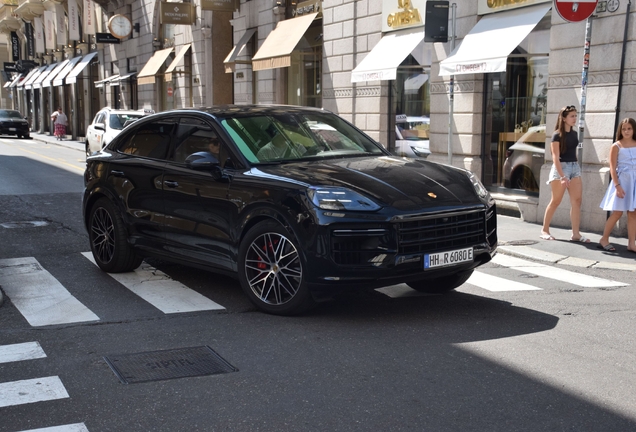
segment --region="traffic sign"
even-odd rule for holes
[[[584,21],[592,15],[596,9],[599,0],[580,0],[576,1],[572,0],[554,0],[555,5],[558,13],[564,20],[571,22],[577,22]]]

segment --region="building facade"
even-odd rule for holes
[[[582,159],[584,191],[582,229],[600,231],[607,215],[597,207],[609,182],[608,156],[618,120],[628,116],[635,117],[636,61],[632,50],[636,36],[636,18],[629,2],[601,1],[593,19],[585,97],[581,98],[586,22],[565,22],[554,9],[552,0],[483,0],[449,3],[441,23],[430,6],[443,3],[423,0],[195,0],[189,1],[123,0],[4,0],[0,9],[0,33],[20,39],[20,59],[33,62],[32,69],[6,77],[2,98],[27,113],[36,131],[49,132],[48,114],[59,103],[71,115],[73,136],[82,137],[94,114],[103,106],[160,111],[179,107],[259,103],[316,106],[338,113],[392,151],[402,154],[429,154],[429,160],[455,165],[477,173],[503,206],[517,207],[526,221],[541,222],[551,193],[546,183],[551,163],[549,143],[559,109],[567,104],[586,109]],[[56,38],[50,46],[33,50],[28,39],[37,18],[49,19],[54,12]],[[554,225],[569,226],[569,205],[566,198],[554,217]],[[124,16],[123,27],[129,22],[130,32],[116,36],[109,25],[114,16]],[[430,35],[445,26],[449,37]],[[86,9],[92,10],[94,23],[86,23]],[[80,25],[79,37],[71,37],[73,25]],[[618,229],[625,232],[623,219]]]

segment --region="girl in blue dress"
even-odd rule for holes
[[[624,211],[628,211],[628,250],[636,254],[636,142],[634,135],[636,128],[636,120],[626,117],[619,125],[616,135],[616,142],[610,147],[610,172],[612,180],[606,193],[599,206],[604,210],[613,212],[607,220],[602,237],[599,241],[599,248],[611,252],[616,252],[614,246],[609,243],[609,237],[615,225],[622,215]]]

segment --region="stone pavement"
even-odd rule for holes
[[[539,238],[541,225],[523,222],[520,218],[502,215],[498,215],[498,223],[499,253],[554,264],[558,266],[562,265],[636,272],[636,254],[627,250],[627,239],[619,237],[610,237],[610,242],[618,249],[615,253],[606,252],[597,248],[600,233],[582,233],[592,241],[587,244],[569,241],[572,232],[567,229],[551,227],[551,233],[557,239],[548,241]],[[42,134],[32,133],[32,139],[66,147],[85,152],[85,142],[68,140],[58,141],[52,136]],[[2,294],[0,290],[0,305],[2,302]]]

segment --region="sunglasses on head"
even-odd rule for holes
[[[576,109],[576,107],[572,105],[568,106],[567,105],[564,109],[564,112],[575,111]]]

